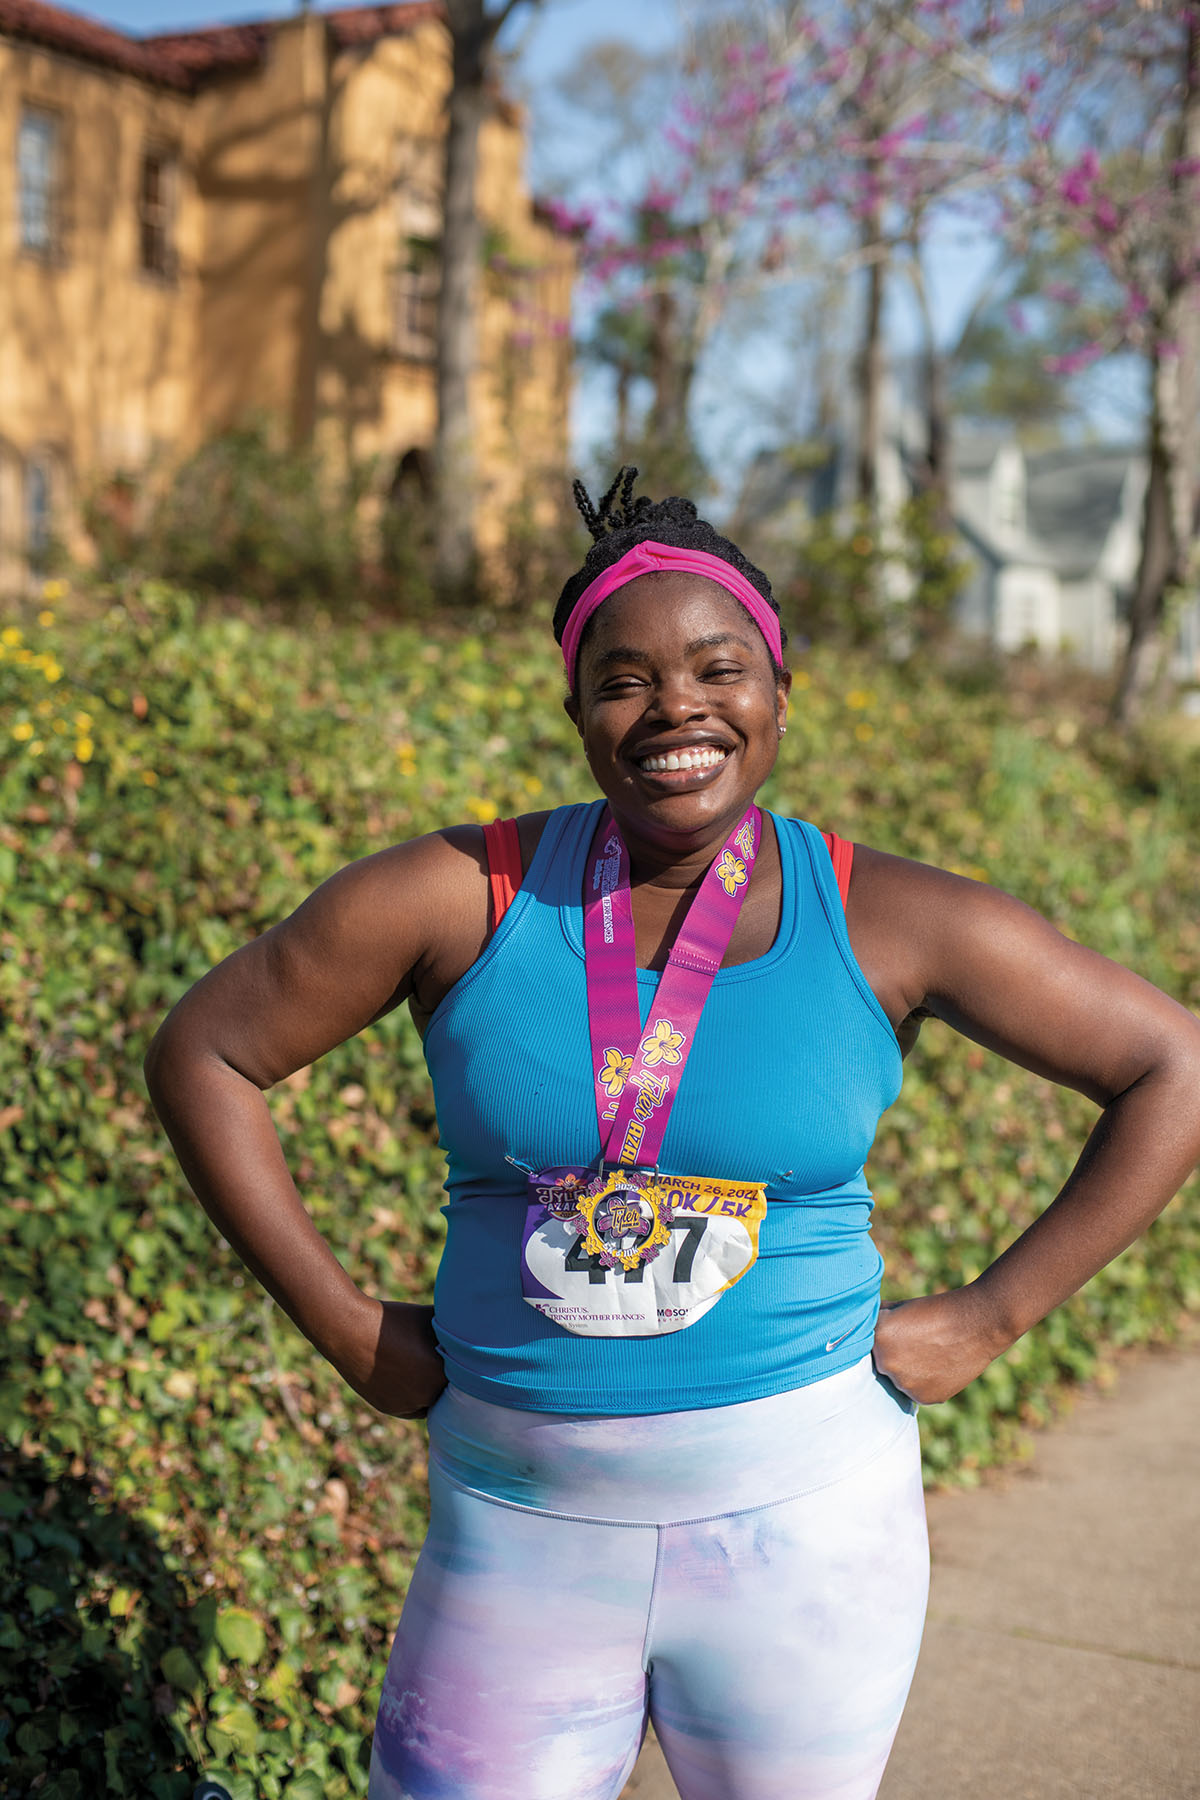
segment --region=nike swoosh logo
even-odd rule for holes
[[[827,1342],[825,1346],[826,1352],[830,1352],[836,1348],[849,1337],[852,1335],[856,1327],[852,1327],[839,1337]]]

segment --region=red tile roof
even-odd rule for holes
[[[188,87],[195,87],[208,77],[240,69],[253,68],[265,59],[273,26],[271,22],[263,21],[213,27],[184,33],[161,34],[141,40],[148,50],[161,57],[181,73]]]
[[[407,4],[386,4],[339,8],[326,14],[328,26],[339,49],[372,42],[383,36],[403,34],[423,23],[444,18],[444,8],[440,0],[408,0]]]
[[[37,0],[0,0],[0,35],[24,39],[161,84],[187,89],[191,84],[185,72],[138,41],[96,21]]]
[[[264,57],[277,19],[136,39],[82,15],[39,0],[0,0],[0,35],[21,38],[125,72],[154,83],[191,91],[209,77],[256,66]],[[339,48],[372,43],[382,37],[402,34],[429,20],[444,16],[440,0],[411,0],[407,3],[344,7],[323,14],[332,39]]]

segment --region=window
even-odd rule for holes
[[[400,244],[395,283],[394,346],[399,355],[427,361],[435,355],[440,269],[442,146],[438,139],[404,138],[398,144],[397,171],[397,216]]]
[[[396,281],[395,348],[400,354],[422,360],[432,359],[436,349],[437,314],[440,278],[438,245],[411,237],[404,247]]]
[[[44,257],[53,256],[61,246],[60,191],[61,135],[59,121],[54,114],[39,109],[25,108],[20,117],[17,150],[18,202],[20,241],[22,249]]]
[[[47,458],[34,458],[27,464],[25,501],[26,523],[26,553],[31,568],[36,572],[44,566],[51,545],[52,527],[52,493],[51,472]]]
[[[160,147],[147,149],[142,155],[139,189],[140,266],[144,272],[166,280],[173,279],[176,272],[176,257],[174,240],[177,182],[177,160],[173,152]]]

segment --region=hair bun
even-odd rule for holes
[[[631,465],[623,465],[600,500],[593,502],[581,480],[576,479],[571,487],[580,513],[594,541],[582,567],[564,584],[555,609],[553,627],[556,640],[561,644],[572,609],[590,582],[639,542],[658,541],[675,548],[693,548],[721,558],[750,582],[778,615],[779,609],[766,576],[731,542],[700,517],[694,501],[678,494],[655,503],[649,496],[632,494],[639,470]],[[781,631],[781,642],[786,644],[786,631]]]

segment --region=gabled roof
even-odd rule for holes
[[[1099,445],[1046,452],[1028,458],[1027,508],[1030,532],[1049,548],[1058,567],[1073,570],[1090,570],[1098,561],[1123,504],[1130,466],[1144,453],[1136,446]]]
[[[273,31],[283,20],[264,20],[136,39],[82,15],[38,0],[0,0],[0,35],[21,38],[154,83],[190,92],[211,77],[256,66],[264,59]],[[410,0],[406,3],[345,7],[322,14],[334,44],[341,49],[368,44],[387,36],[404,34],[421,24],[445,16],[439,0]]]
[[[1145,453],[1137,445],[1101,444],[1063,447],[1033,455],[1025,455],[1025,525],[1022,531],[997,533],[990,517],[985,488],[976,477],[988,467],[981,456],[960,469],[956,445],[953,461],[955,520],[961,530],[996,564],[1019,562],[1051,569],[1060,576],[1074,579],[1092,574],[1101,560],[1116,522],[1129,502],[1129,480]]]

